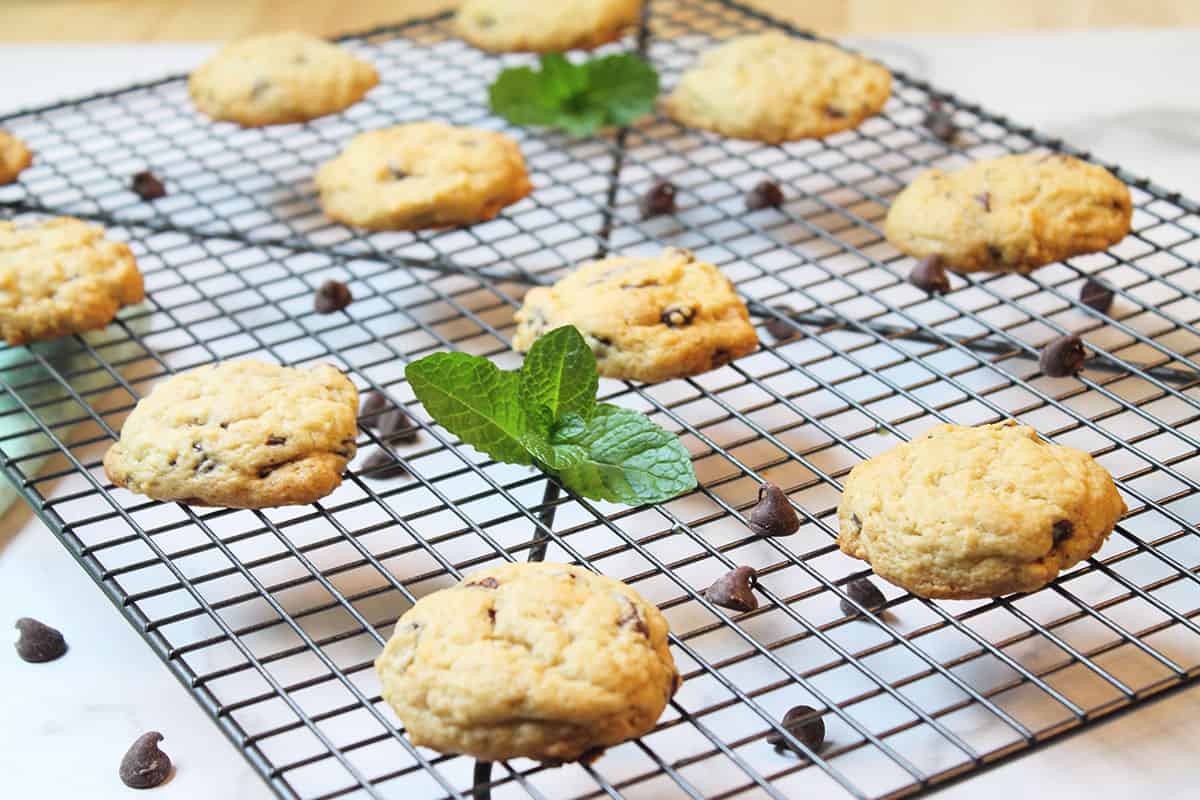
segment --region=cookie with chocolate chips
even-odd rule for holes
[[[563,325],[574,325],[591,345],[600,375],[613,378],[654,382],[704,373],[754,351],[759,341],[745,305],[727,278],[713,265],[697,260],[689,251],[673,247],[654,257],[618,257],[587,263],[551,287],[531,289],[515,318],[518,324],[513,340],[514,349],[526,352],[540,336]]]
[[[730,137],[773,143],[823,137],[854,128],[883,109],[891,93],[891,74],[881,65],[832,45],[791,37],[779,32],[739,36],[703,54],[698,64],[687,71],[664,103],[667,114],[684,126],[709,130]]]
[[[557,0],[553,3],[532,3],[528,0],[467,0],[458,9],[455,19],[455,28],[462,38],[477,47],[494,52],[561,52],[573,49],[591,49],[620,38],[623,33],[638,22],[643,0]]]
[[[659,610],[626,584],[576,566],[551,563],[513,563],[469,573],[460,584],[423,597],[397,621],[393,635],[375,664],[383,697],[396,712],[414,744],[490,761],[522,757],[554,763],[593,759],[607,748],[651,731],[680,682],[667,642],[668,624]]]
[[[310,35],[293,32],[283,32],[253,36],[228,44],[189,76],[189,91],[196,108],[212,119],[230,121],[249,127],[303,122],[343,111],[361,100],[380,81],[377,70],[345,49]]]
[[[234,508],[260,508],[311,503],[333,491],[341,483],[343,470],[356,453],[358,395],[354,385],[335,367],[322,364],[310,369],[288,368],[247,359],[202,367],[168,378],[140,401],[124,423],[119,441],[109,449],[104,459],[105,472],[114,484],[158,500]]]
[[[887,238],[898,250],[918,258],[939,257],[946,268],[959,272],[990,271],[1030,272],[1038,267],[1073,256],[1104,250],[1122,240],[1131,230],[1132,202],[1128,187],[1102,167],[1060,154],[1038,153],[1008,156],[976,162],[951,174],[935,169],[923,173],[895,197],[884,224]]]
[[[504,208],[520,200],[532,190],[523,156],[516,142],[502,133],[435,122],[420,122],[363,133],[354,138],[340,155],[324,165],[315,176],[321,205],[327,215],[339,222],[371,230],[411,230],[470,224],[494,218]]]
[[[1043,441],[1033,429],[1010,422],[970,427],[941,424],[918,438],[857,465],[846,478],[839,510],[839,546],[844,553],[869,562],[877,575],[922,597],[953,599],[987,598],[1037,590],[1100,548],[1126,509],[1109,473],[1085,452]]]

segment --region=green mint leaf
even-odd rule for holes
[[[689,453],[674,434],[658,426],[641,413],[608,404],[598,404],[587,422],[586,430],[568,443],[563,442],[563,432],[558,430],[552,438],[553,447],[577,447],[586,451],[585,457],[577,463],[557,469],[559,477],[569,489],[586,497],[635,505],[665,501],[695,487],[697,482]]]
[[[542,55],[538,71],[525,66],[503,70],[489,89],[489,104],[493,112],[517,125],[538,125],[558,128],[576,136],[587,136],[604,127],[628,125],[653,110],[659,90],[659,77],[654,67],[634,53],[614,54],[575,65],[559,53]]]
[[[566,415],[588,416],[595,405],[595,397],[598,390],[598,377],[594,355],[577,329],[569,325],[554,330],[536,340],[526,357],[520,372],[520,404],[525,410],[546,408],[551,424]],[[538,428],[548,438],[550,425],[543,427],[540,418]]]
[[[529,465],[533,461],[522,440],[526,425],[525,416],[519,401],[520,378],[517,372],[502,371],[486,358],[457,353],[436,353],[409,364],[406,369],[406,376],[417,398],[436,421],[461,440],[500,462]]]
[[[567,413],[562,415],[554,427],[550,439],[551,444],[574,444],[580,442],[587,433],[587,419],[579,414]]]

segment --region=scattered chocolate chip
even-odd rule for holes
[[[926,115],[923,123],[927,130],[936,138],[946,143],[951,143],[956,138],[958,130],[953,121],[952,115],[945,110],[939,101],[934,101]]]
[[[1050,377],[1064,377],[1073,375],[1080,371],[1086,359],[1086,353],[1081,340],[1077,335],[1072,334],[1061,337],[1050,342],[1042,349],[1039,359],[1039,365],[1043,373]]]
[[[1057,545],[1071,537],[1074,531],[1074,526],[1072,522],[1066,519],[1057,521],[1053,524],[1052,533],[1053,544]]]
[[[314,310],[318,313],[327,314],[344,309],[352,302],[352,296],[349,287],[344,283],[334,280],[328,280],[319,288],[314,297]]]
[[[845,118],[848,114],[843,110],[831,105],[827,105],[824,110],[827,116],[837,119]]]
[[[377,419],[378,430],[384,441],[391,443],[403,443],[408,444],[417,441],[419,434],[418,430],[404,410],[396,407],[381,414]]]
[[[130,189],[144,201],[152,201],[164,197],[167,193],[164,185],[151,171],[142,171],[133,176]]]
[[[944,260],[942,256],[934,254],[920,259],[913,267],[908,277],[910,284],[930,294],[944,294],[950,291],[951,287],[950,281],[944,266]]]
[[[883,608],[886,603],[886,598],[874,583],[865,577],[853,581],[845,585],[844,589],[848,596],[860,605],[873,612],[877,612]],[[850,616],[860,615],[860,611],[843,597],[840,601],[840,608],[843,614]]]
[[[695,315],[695,308],[691,306],[680,306],[676,305],[665,308],[660,315],[661,322],[671,328],[678,328],[687,326],[691,324]]]
[[[788,305],[780,305],[773,308],[781,317],[769,317],[765,324],[766,331],[777,341],[781,341],[795,337],[800,333],[786,318],[795,313],[795,309]]]
[[[767,208],[777,208],[783,204],[784,198],[783,192],[777,183],[769,180],[764,180],[757,184],[746,196],[745,201],[747,209],[752,211]]]
[[[810,706],[800,705],[792,708],[783,717],[782,726],[814,753],[818,752],[825,740],[825,726],[820,714]],[[773,732],[765,739],[779,754],[791,750],[801,756],[805,754],[786,741],[780,733]]]
[[[37,620],[30,618],[19,618],[14,626],[20,633],[15,648],[20,658],[29,663],[44,663],[58,659],[66,652],[67,646],[61,632]]]
[[[373,452],[364,462],[360,471],[372,479],[385,479],[405,476],[409,473],[400,460],[385,450],[381,448]]]
[[[667,181],[658,181],[639,199],[639,209],[643,219],[649,219],[656,216],[674,213],[676,207],[675,202],[676,189],[673,184]]]
[[[164,738],[160,732],[152,731],[141,736],[136,740],[122,759],[119,770],[120,779],[128,787],[138,789],[149,789],[160,785],[169,777],[172,767],[170,758],[157,747]]]
[[[753,593],[752,588],[756,581],[757,573],[752,567],[739,566],[724,575],[704,590],[704,596],[715,605],[741,612],[755,610],[758,606],[758,601]]]
[[[976,201],[982,206],[985,212],[991,212],[990,192],[985,191],[975,196]]]
[[[287,443],[287,438],[282,436],[272,435],[266,441],[267,446],[281,446]]]
[[[1102,282],[1094,278],[1089,278],[1080,289],[1080,299],[1081,303],[1101,313],[1107,313],[1112,306],[1115,296],[1114,290]]]
[[[394,406],[388,397],[379,391],[371,391],[364,395],[360,408],[359,414],[363,427],[371,429],[379,429],[379,415]]]
[[[482,579],[464,584],[465,587],[475,587],[487,589],[495,589],[499,587],[498,581],[492,577],[486,577]]]
[[[759,487],[757,504],[751,509],[749,516],[749,526],[752,532],[759,536],[770,537],[786,536],[795,533],[800,525],[800,521],[794,509],[783,492],[778,486],[768,483],[764,483]]]

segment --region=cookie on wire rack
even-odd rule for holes
[[[460,7],[455,18],[455,29],[464,40],[481,49],[496,52],[560,52],[573,49],[591,49],[620,38],[626,30],[637,23],[641,14],[642,0],[559,0],[549,3],[538,0],[466,0]]]
[[[22,171],[31,165],[33,160],[33,154],[22,140],[0,128],[0,185],[11,183],[15,181]]]

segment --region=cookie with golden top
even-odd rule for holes
[[[839,548],[848,555],[868,561],[877,575],[922,597],[954,599],[989,598],[1015,592],[1036,591],[1073,565],[1097,552],[1127,509],[1108,472],[1085,452],[1044,441],[1033,429],[1010,422],[970,427],[942,424],[910,442],[856,465],[846,479],[839,509]]]
[[[283,367],[250,359],[200,367],[171,377],[142,398],[124,423],[119,441],[110,447],[104,458],[105,471],[114,484],[158,500],[232,508],[261,508],[312,503],[331,492],[341,483],[343,471],[356,452],[358,395],[355,386],[335,367],[324,364],[307,369]]]
[[[560,52],[573,49],[591,49],[615,40],[639,20],[643,0],[558,0],[550,4],[539,0],[466,0],[460,7],[455,18],[455,27],[461,37],[476,47],[493,52]]]
[[[598,373],[605,377],[652,382],[700,374],[755,351],[759,342],[745,305],[729,281],[715,266],[696,259],[689,251],[671,247],[659,255],[647,257],[615,257],[583,265],[551,287],[531,288],[515,318],[518,324],[513,340],[514,349],[526,352],[541,335],[561,326],[573,325],[581,332],[596,356]]]
[[[354,138],[339,156],[324,165],[315,176],[323,210],[334,220],[369,230],[410,230],[469,224],[492,219],[504,208],[527,196],[532,189],[521,150],[515,141],[501,133],[434,122],[420,122],[364,133]]]
[[[475,571],[455,586],[423,597],[397,621],[393,635],[375,664],[384,698],[396,712],[414,744],[491,761],[521,757],[554,763],[593,759],[606,749],[651,730],[681,682],[668,646],[668,625],[661,612],[626,584],[575,566],[551,563],[517,563]]]
[[[10,346],[103,328],[113,320],[121,307],[144,300],[143,278],[128,244],[105,239],[105,229],[73,218],[59,218],[31,225],[0,221],[0,335]]]
[[[885,222],[886,237],[898,250],[915,257],[940,256],[945,267],[959,272],[990,271],[1030,272],[1038,267],[1074,256],[1103,250],[1122,240],[1131,229],[1132,201],[1128,187],[1102,167],[1060,154],[1022,154],[975,162],[950,174],[936,169],[921,174],[894,199]]]
[[[736,37],[704,54],[697,65],[686,71],[663,105],[668,115],[684,126],[712,131],[730,137],[773,143],[823,137],[854,128],[883,109],[891,93],[891,73],[877,63],[825,43],[790,37],[780,31]]]
[[[361,100],[380,81],[376,68],[340,47],[313,36],[294,31],[253,36],[228,44],[192,74],[189,81],[189,91],[196,108],[212,119],[235,122],[245,127],[252,127],[303,122],[343,111]]]
[[[33,154],[22,140],[0,128],[0,186],[16,181],[21,172],[30,166],[33,160]]]

